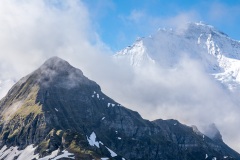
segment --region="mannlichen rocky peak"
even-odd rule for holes
[[[99,159],[111,159],[122,160],[126,159],[143,160],[167,160],[171,159],[192,160],[205,159],[207,153],[209,160],[215,157],[218,159],[235,159],[240,158],[240,155],[222,142],[221,143],[205,136],[195,133],[192,127],[186,126],[175,120],[157,120],[152,122],[144,119],[136,112],[127,109],[104,94],[99,85],[85,77],[80,70],[73,67],[67,62],[61,59],[54,57],[47,61],[38,69],[21,80],[8,92],[7,96],[0,101],[0,149],[0,159],[23,159],[24,155],[29,155],[28,159],[38,159],[42,157],[49,159],[53,158],[60,159],[82,159],[86,160]]]

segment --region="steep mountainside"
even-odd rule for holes
[[[119,59],[123,59],[129,62],[133,66],[137,68],[142,67],[147,64],[152,64],[156,63],[164,68],[174,68],[176,64],[180,61],[183,56],[186,56],[199,62],[200,62],[207,72],[211,74],[231,91],[240,91],[240,78],[239,74],[240,68],[240,42],[232,39],[225,34],[219,31],[212,26],[201,23],[188,23],[186,28],[182,29],[175,30],[171,29],[159,29],[157,33],[153,35],[146,38],[139,39],[135,44],[124,49],[116,54],[115,58]]]
[[[47,61],[37,70],[25,77],[15,84],[4,98],[0,102],[0,159],[84,159],[89,160],[96,159],[117,159],[122,160],[126,159],[159,160],[167,160],[171,159],[182,160],[213,159],[211,158],[224,159],[240,159],[240,155],[231,149],[220,139],[209,138],[201,133],[194,127],[189,127],[182,124],[175,120],[157,120],[152,122],[142,119],[140,115],[136,112],[129,110],[102,93],[99,85],[85,77],[81,71],[73,67],[67,62],[57,57],[53,57]]]

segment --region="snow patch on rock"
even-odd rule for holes
[[[111,157],[116,157],[117,155],[117,154],[107,147],[106,147],[110,153],[111,155]]]
[[[96,135],[93,131],[89,138],[87,136],[87,139],[89,143],[89,145],[98,147],[99,149],[99,143],[100,142],[96,141]]]

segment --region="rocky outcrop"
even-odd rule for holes
[[[235,159],[240,158],[239,154],[231,149],[221,141],[221,143],[201,134],[194,132],[193,128],[184,125],[175,120],[157,120],[152,122],[145,120],[136,112],[129,110],[102,93],[100,86],[83,75],[82,71],[73,67],[65,61],[57,57],[53,57],[47,61],[37,70],[22,79],[11,88],[6,97],[1,100],[0,105],[1,120],[0,127],[0,146],[17,146],[22,149],[31,144],[37,146],[35,153],[42,157],[46,156],[57,149],[61,150],[67,150],[74,155],[76,159],[99,159],[102,157],[108,157],[112,159],[157,160],[164,159],[188,160],[193,159],[204,159],[207,153],[209,159],[214,157],[221,159],[226,156],[230,159]]]

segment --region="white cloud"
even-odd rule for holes
[[[146,18],[146,14],[142,11],[137,10],[133,10],[127,18],[129,21],[134,21],[132,22],[137,23],[141,21]]]
[[[121,15],[120,18],[128,27],[132,27],[144,33],[152,33],[154,28],[155,30],[160,27],[183,28],[185,27],[185,26],[188,22],[192,22],[199,21],[200,17],[197,12],[194,11],[180,12],[177,14],[173,16],[154,16],[148,13],[143,10],[137,10],[135,9],[131,11],[130,14],[125,16]]]
[[[98,40],[98,37],[91,27],[91,22],[89,18],[89,14],[87,9],[81,2],[76,0],[72,1],[45,1],[39,0],[35,1],[21,0],[23,1],[11,0],[0,1],[0,46],[1,50],[0,59],[1,68],[2,72],[0,77],[18,77],[32,71],[32,69],[41,64],[46,59],[54,55],[57,55],[64,58],[75,57],[81,56],[82,59],[86,55],[92,54],[102,47],[103,44]]]
[[[134,110],[138,111],[144,118],[153,120],[161,118],[164,119],[177,119],[184,124],[193,125],[197,125],[201,131],[204,131],[205,127],[211,123],[215,123],[223,136],[223,140],[232,147],[239,151],[239,145],[240,137],[238,133],[240,129],[239,123],[240,119],[238,115],[240,113],[240,109],[230,93],[226,92],[218,83],[205,72],[202,66],[199,62],[187,57],[181,57],[174,69],[156,65],[143,67],[136,73],[132,73],[134,77],[125,76],[125,78],[129,80],[118,84],[116,79],[114,84],[109,83],[109,89],[115,89],[113,90],[106,90],[113,98]]]
[[[192,11],[188,11],[190,12],[182,12],[176,15],[177,16],[169,17],[167,18],[162,20],[161,25],[161,26],[164,25],[167,27],[170,27],[182,29],[186,27],[186,24],[190,22],[194,22],[199,21],[199,16],[196,12]]]

